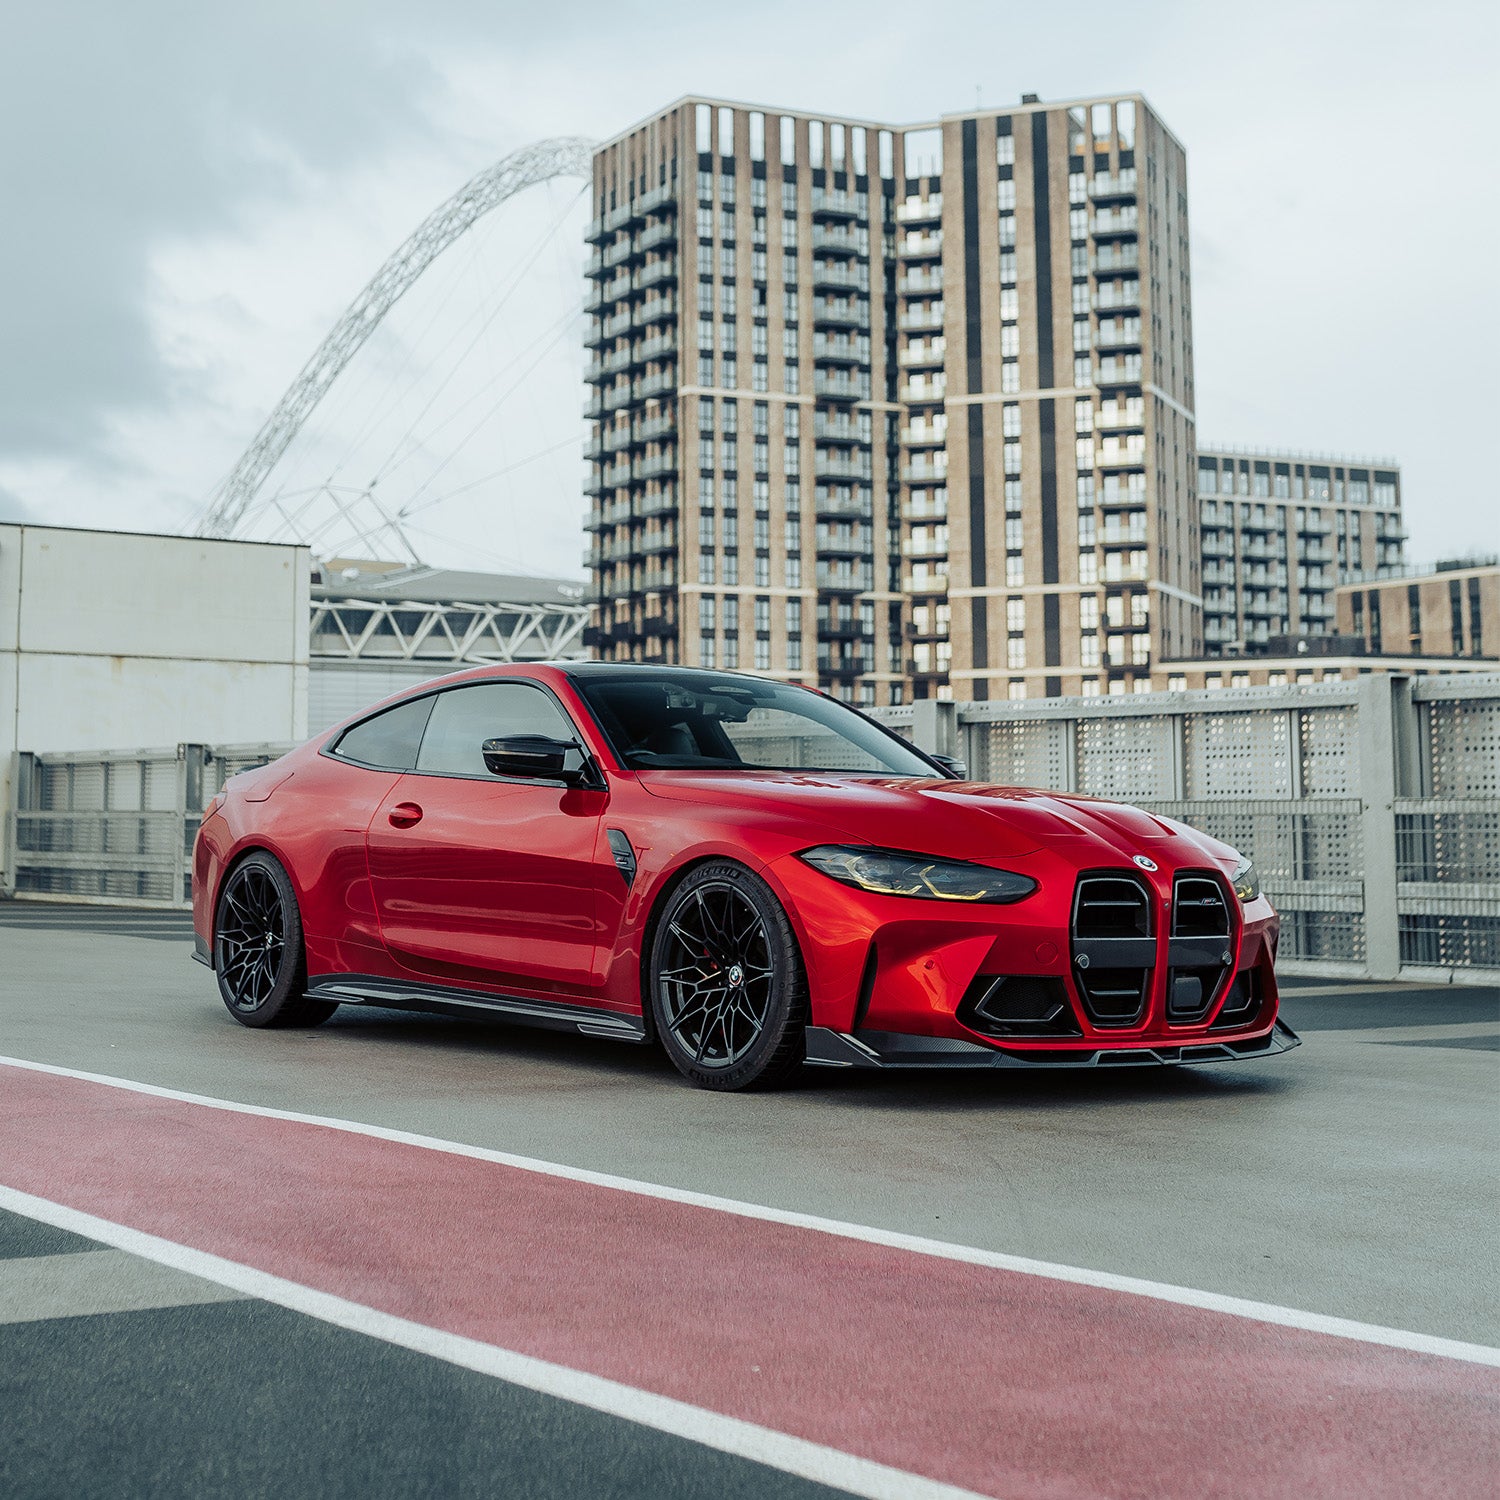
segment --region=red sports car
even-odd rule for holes
[[[233,778],[207,808],[193,854],[195,956],[214,969],[228,1011],[247,1027],[318,1024],[344,1003],[504,1017],[632,1041],[657,1040],[687,1079],[712,1090],[776,1084],[806,1063],[843,1067],[1017,1067],[1216,1062],[1278,1054],[1298,1040],[1277,1018],[1276,918],[1248,861],[1212,837],[1136,809],[1089,798],[975,783],[824,693],[739,674],[623,663],[485,667],[440,679],[386,702],[264,767]]]

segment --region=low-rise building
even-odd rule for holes
[[[1500,557],[1450,560],[1424,570],[1404,570],[1397,576],[1351,582],[1335,591],[1338,632],[1361,641],[1372,654],[1433,656],[1494,661],[1500,658]]]

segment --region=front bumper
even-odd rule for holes
[[[809,1065],[846,1068],[942,1069],[1011,1068],[1024,1070],[1092,1068],[1096,1067],[1196,1065],[1258,1059],[1278,1055],[1300,1045],[1300,1038],[1279,1018],[1269,1033],[1259,1037],[1221,1041],[1197,1041],[1180,1045],[1149,1045],[1102,1047],[1097,1050],[1032,1047],[1016,1050],[994,1045],[981,1045],[956,1038],[869,1031],[851,1034],[815,1026],[806,1029],[806,1061]]]

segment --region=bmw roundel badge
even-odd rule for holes
[[[1158,869],[1157,863],[1145,855],[1137,854],[1132,857],[1135,864],[1140,868],[1144,870],[1153,872]]]

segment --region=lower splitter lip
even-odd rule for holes
[[[1175,1045],[1166,1044],[1092,1050],[1055,1048],[1018,1050],[984,1046],[959,1039],[869,1031],[848,1034],[821,1027],[808,1027],[806,1035],[808,1065],[849,1068],[940,1069],[1008,1068],[1026,1070],[1196,1065],[1258,1059],[1279,1055],[1301,1044],[1298,1035],[1279,1018],[1266,1036],[1234,1041],[1206,1041]]]

